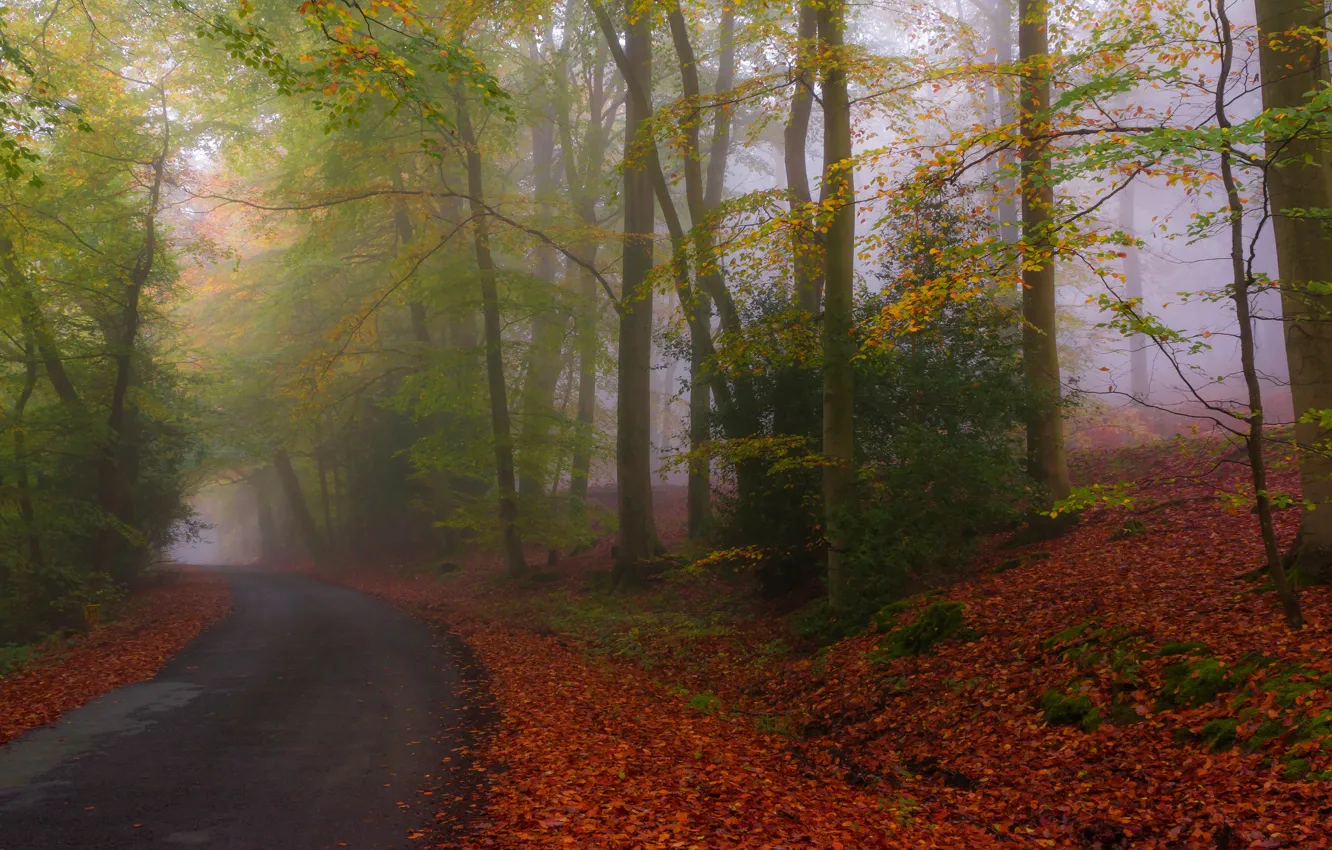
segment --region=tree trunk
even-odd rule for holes
[[[1316,290],[1331,277],[1332,247],[1320,216],[1298,217],[1287,214],[1287,210],[1325,210],[1332,207],[1332,153],[1326,140],[1313,135],[1268,139],[1267,148],[1276,165],[1267,172],[1279,271],[1286,348],[1293,405],[1297,420],[1311,411],[1332,410],[1332,297]],[[1326,16],[1323,3],[1306,0],[1255,0],[1264,109],[1275,110],[1304,107],[1309,95],[1329,85],[1328,57],[1325,40]],[[1300,450],[1300,477],[1304,502],[1295,561],[1304,573],[1332,582],[1332,433],[1321,427],[1316,413],[1294,427]]]
[[[1013,61],[1012,19],[1013,9],[1011,0],[995,0],[989,11],[990,44],[995,53],[997,67],[1008,70]],[[1001,176],[998,182],[1000,238],[1008,244],[1016,243],[1019,237],[1017,207],[1015,199],[1015,182],[1012,176]],[[991,89],[994,100],[992,104],[992,120],[1003,126],[1011,126],[1015,117],[1012,97],[999,83],[999,79],[1008,79],[1006,72],[1002,70]],[[998,158],[998,167],[1001,172],[1010,169],[1012,162],[1010,151],[1003,151]]]
[[[306,551],[314,560],[316,564],[323,565],[327,552],[327,548],[316,524],[287,451],[279,448],[273,455],[272,463],[282,490]]]
[[[795,304],[803,311],[813,316],[818,314],[821,306],[823,282],[820,236],[812,221],[811,200],[807,167],[807,140],[813,102],[814,75],[812,67],[817,35],[817,11],[808,1],[800,4],[796,46],[800,52],[797,62],[789,118],[784,130],[784,163],[790,209],[798,224],[792,246]]]
[[[687,204],[689,209],[699,276],[710,276],[709,285],[699,284],[692,303],[681,303],[691,331],[690,362],[690,451],[695,454],[688,466],[688,535],[693,540],[707,535],[712,523],[710,465],[701,450],[711,437],[711,402],[709,385],[704,373],[710,368],[711,302],[705,292],[722,285],[715,269],[716,260],[712,233],[704,225],[708,209],[709,189],[719,201],[724,177],[729,119],[719,117],[713,155],[708,162],[708,186],[704,184],[700,147],[701,95],[696,59],[680,5],[677,1],[670,8],[668,15],[673,44],[680,64],[683,94],[690,102],[691,108],[683,127],[685,142],[683,154]],[[724,33],[723,52],[731,56],[730,62],[723,55],[718,90],[733,77],[733,49]],[[728,7],[724,14],[734,27],[733,12]]]
[[[256,513],[260,542],[260,563],[266,566],[276,566],[281,559],[281,544],[277,527],[272,508],[271,495],[271,488],[267,486],[267,481],[272,469],[262,469],[249,477],[247,481],[253,493],[256,507]]]
[[[653,263],[654,206],[652,176],[637,144],[648,127],[649,111],[633,97],[626,105],[625,145],[623,179],[624,234],[618,374],[616,458],[619,523],[619,543],[616,558],[617,581],[622,584],[641,581],[643,567],[659,550],[652,505],[650,431],[652,296],[649,278]],[[630,12],[626,16],[625,54],[629,71],[650,99],[652,39],[651,16]]]
[[[29,562],[34,566],[40,567],[45,565],[40,535],[36,526],[36,513],[31,497],[30,481],[26,449],[26,427],[23,420],[27,404],[36,387],[39,363],[35,345],[25,321],[25,377],[23,386],[15,405],[10,426],[13,430],[13,442],[14,462],[17,469],[17,482],[19,515],[27,541]]]
[[[466,104],[460,95],[455,95],[458,115],[457,126],[465,153],[475,251],[482,296],[486,370],[488,382],[499,500],[498,510],[502,551],[507,573],[512,577],[521,577],[527,570],[517,525],[518,509],[512,436],[503,361],[501,321],[495,268],[489,244],[481,159]]]
[[[791,302],[802,322],[818,322],[822,308],[824,277],[823,237],[810,191],[807,163],[808,130],[812,111],[817,49],[817,12],[811,2],[801,2],[797,29],[797,54],[789,118],[784,130],[784,161],[788,200],[793,228],[791,242],[793,284]],[[781,361],[774,380],[772,431],[778,435],[800,435],[812,440],[818,432],[819,413],[816,400],[806,390],[802,377],[810,371],[802,354],[792,351]]]
[[[1149,390],[1149,381],[1146,336],[1140,333],[1130,335],[1130,392],[1135,401],[1146,402]],[[1140,306],[1143,296],[1140,256],[1137,246],[1126,246],[1123,267],[1125,282],[1125,295],[1131,301]],[[1130,181],[1119,194],[1119,227],[1131,238],[1136,238],[1135,229],[1135,181]]]
[[[335,538],[330,494],[328,483],[326,456],[325,450],[321,447],[316,453],[316,458],[322,510],[324,525],[324,538],[331,547]]]
[[[119,337],[108,340],[115,372],[106,421],[107,434],[98,463],[98,502],[103,514],[128,527],[134,527],[136,515],[133,481],[126,471],[136,465],[130,455],[136,452],[127,439],[130,423],[134,415],[129,395],[141,318],[139,308],[141,297],[155,264],[157,245],[156,219],[162,187],[165,181],[166,149],[152,163],[153,180],[150,185],[143,242],[122,293],[121,310],[116,329]],[[125,538],[117,528],[106,528],[98,535],[97,558],[99,570],[124,578],[129,578],[130,564],[125,562]]]
[[[855,507],[855,482],[853,406],[854,400],[853,363],[856,347],[853,308],[853,282],[855,255],[854,165],[852,160],[851,119],[843,52],[846,9],[844,0],[831,0],[820,7],[817,18],[818,36],[825,63],[823,83],[824,141],[824,179],[833,207],[826,234],[824,314],[823,331],[823,492],[828,558],[828,595],[832,610],[844,609],[848,596],[844,560],[847,543],[841,529],[841,519]]]
[[[543,243],[536,248],[534,270],[536,278],[546,284],[544,295],[549,297],[549,304],[542,304],[532,320],[522,399],[521,450],[519,454],[519,492],[524,501],[539,501],[546,491],[546,467],[549,462],[550,434],[554,416],[554,396],[561,366],[560,349],[565,334],[565,317],[555,290],[557,256],[554,247]],[[553,175],[554,123],[543,111],[531,128],[533,171],[538,211],[544,224],[551,215],[551,201],[555,191]]]
[[[397,250],[400,255],[414,237],[414,230],[404,200],[400,197],[394,200],[394,224],[397,243]],[[431,341],[427,312],[424,303],[414,298],[408,302],[413,339],[423,345],[429,345]],[[395,188],[402,188],[401,176],[395,166],[392,175],[392,183]]]
[[[1264,415],[1260,384],[1255,363],[1255,344],[1249,298],[1253,279],[1245,261],[1244,209],[1238,184],[1233,175],[1233,151],[1228,142],[1223,144],[1220,150],[1220,170],[1228,204],[1233,296],[1240,341],[1241,365],[1247,392],[1248,414],[1245,418],[1248,428],[1245,439],[1255,494],[1256,509],[1269,572],[1283,608],[1287,624],[1295,631],[1303,627],[1302,612],[1296,595],[1287,578],[1277,544],[1266,477],[1266,462],[1264,456]],[[1232,128],[1226,112],[1228,86],[1234,58],[1233,38],[1225,2],[1217,6],[1217,30],[1222,49],[1214,112],[1219,127],[1224,134]]]
[[[577,519],[585,521],[597,403],[597,370],[600,351],[599,326],[601,303],[596,280],[590,269],[596,262],[599,246],[595,238],[584,238],[576,253],[584,264],[581,271],[580,304],[575,318],[578,355],[578,373],[577,432],[570,471],[570,500]],[[605,46],[597,43],[588,102],[588,119],[582,145],[583,165],[580,169],[576,158],[568,110],[560,124],[563,163],[571,201],[583,225],[592,230],[597,229],[596,198],[604,164],[607,136],[603,119],[607,100],[604,84]],[[566,97],[561,101],[568,104],[572,98]]]
[[[1071,491],[1064,440],[1056,324],[1056,287],[1052,237],[1054,192],[1048,178],[1048,151],[1042,137],[1047,132],[1050,91],[1048,64],[1048,0],[1019,0],[1019,57],[1022,64],[1020,118],[1022,141],[1021,183],[1023,267],[1023,360],[1029,408],[1027,418],[1027,448],[1029,473],[1043,488],[1050,503],[1067,498]]]

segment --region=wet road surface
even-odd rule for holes
[[[313,850],[325,848],[403,848],[416,845],[407,834],[432,818],[433,801],[467,795],[464,759],[449,756],[468,734],[443,732],[475,723],[459,683],[464,649],[384,602],[343,588],[299,576],[235,570],[226,572],[234,595],[234,611],[169,662],[153,680],[121,688],[64,716],[57,725],[32,731],[0,749],[0,850],[119,850],[123,848],[215,848],[219,850]]]

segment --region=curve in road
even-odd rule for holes
[[[168,663],[153,680],[121,688],[64,716],[57,725],[33,731],[0,749],[0,850],[107,850],[192,847],[237,850],[321,850],[325,848],[402,848],[416,845],[407,836],[440,809],[452,807],[460,816],[475,805],[476,783],[467,752],[486,719],[466,647],[377,599],[301,576],[235,570],[227,572],[234,597],[233,613]]]

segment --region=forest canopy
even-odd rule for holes
[[[1231,497],[1258,517],[1268,571],[1290,626],[1300,627],[1299,585],[1332,573],[1331,461],[1332,332],[1327,329],[1330,93],[1323,7],[1273,0],[903,3],[570,0],[566,3],[209,0],[22,0],[0,10],[0,643],[24,642],[77,621],[82,605],[117,599],[182,543],[206,533],[245,560],[338,562],[450,557],[480,547],[501,553],[509,577],[614,533],[613,587],[637,586],[683,558],[751,572],[761,593],[809,603],[814,628],[859,629],[875,611],[958,567],[987,533],[1057,534],[1123,489],[1074,487],[1068,453],[1102,417],[1123,441],[1203,429],[1231,440],[1250,477]],[[654,507],[664,483],[682,492],[689,555],[668,551]],[[1266,482],[1273,451],[1299,464],[1301,493],[1276,493]],[[1293,506],[1302,513],[1295,546],[1278,542],[1272,511]],[[210,529],[197,511],[222,504],[229,523]]]

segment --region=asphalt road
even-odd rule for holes
[[[472,801],[473,772],[455,750],[468,742],[481,714],[469,703],[465,649],[382,601],[304,577],[229,570],[235,611],[174,658],[154,680],[121,688],[65,716],[56,726],[34,730],[0,749],[0,850],[105,850],[196,847],[235,850],[319,850],[323,848],[402,848],[419,845],[407,833],[430,820],[442,799],[464,812]]]

